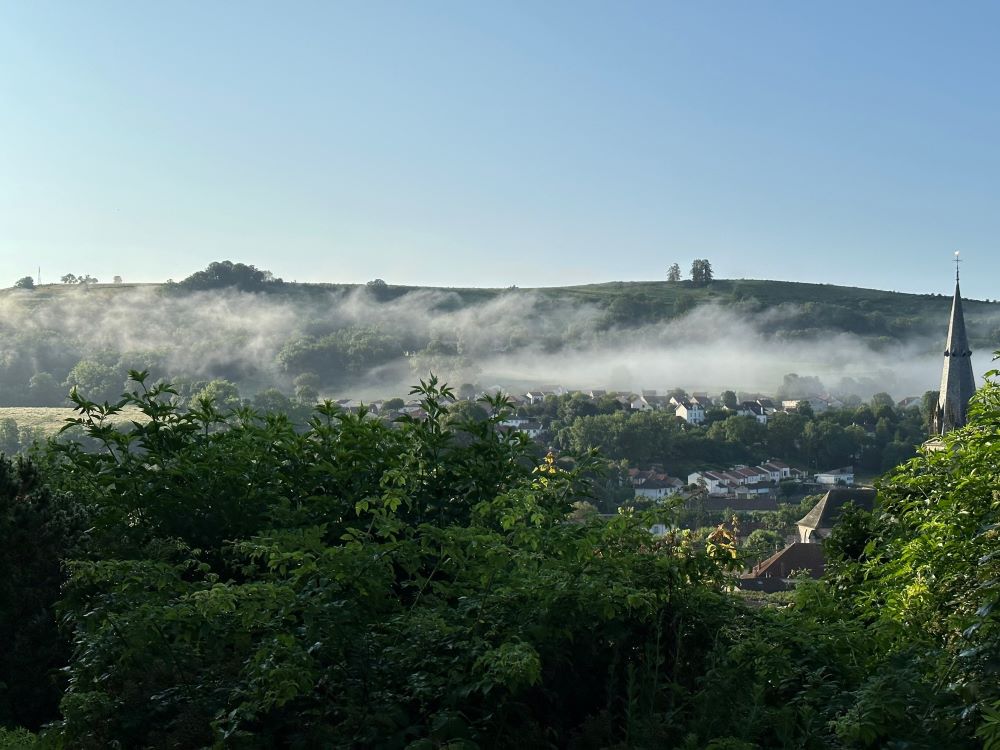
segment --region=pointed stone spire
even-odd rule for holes
[[[953,429],[964,426],[967,421],[968,403],[975,390],[975,380],[971,363],[971,352],[967,338],[959,284],[959,275],[958,264],[960,260],[956,251],[956,284],[945,351],[939,399],[932,421],[932,433],[943,434]]]

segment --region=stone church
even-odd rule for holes
[[[938,403],[931,416],[931,435],[940,435],[967,424],[968,404],[975,390],[975,381],[971,361],[971,354],[966,331],[959,283],[958,258],[956,252],[956,282],[947,338],[944,353],[944,362]]]

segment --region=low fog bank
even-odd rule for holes
[[[355,359],[338,361],[342,372],[318,372],[322,396],[370,399],[403,394],[431,369],[456,386],[465,382],[516,389],[554,385],[580,389],[720,391],[726,389],[774,393],[787,373],[819,377],[831,393],[866,397],[883,390],[900,399],[938,387],[945,322],[938,337],[923,333],[898,342],[872,341],[850,333],[823,331],[782,331],[783,322],[792,321],[798,311],[788,304],[750,314],[738,307],[703,305],[674,320],[627,326],[612,322],[603,306],[560,301],[539,292],[512,290],[471,301],[449,290],[416,290],[396,297],[357,287],[288,294],[248,293],[216,290],[182,294],[165,293],[158,288],[62,290],[45,298],[42,292],[18,292],[0,298],[0,327],[6,359],[34,346],[39,358],[48,346],[76,346],[81,357],[116,351],[142,368],[152,361],[155,377],[205,379],[221,377],[237,381],[245,397],[270,386],[289,391],[302,370],[288,354],[291,344],[312,345],[345,330],[382,335],[379,362],[354,352]],[[972,357],[978,373],[991,369],[991,352],[978,350]],[[344,351],[366,347],[366,343],[344,343]]]

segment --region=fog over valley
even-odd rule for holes
[[[898,295],[932,309],[890,319],[878,310],[861,316],[847,305],[784,301],[766,305],[759,297],[740,298],[736,281],[729,296],[682,297],[661,305],[659,295],[677,294],[665,284],[638,293],[630,289],[586,295],[560,290],[457,290],[395,287],[375,282],[366,286],[285,285],[265,292],[222,288],[189,291],[177,285],[88,285],[7,291],[0,299],[0,399],[6,405],[46,405],[74,384],[97,391],[93,397],[112,398],[121,391],[128,368],[149,369],[154,378],[191,384],[218,379],[233,381],[244,398],[269,388],[333,398],[373,399],[404,395],[413,382],[433,371],[450,383],[525,390],[558,384],[569,389],[720,391],[727,388],[773,395],[787,373],[818,377],[831,394],[866,397],[883,390],[899,398],[937,388],[948,299]],[[990,343],[1000,325],[1000,305],[977,303],[966,311],[971,333],[980,340],[973,360],[979,374],[991,369]]]

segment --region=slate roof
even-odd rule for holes
[[[956,283],[945,350],[938,406],[933,416],[934,433],[943,434],[953,429],[964,426],[967,420],[968,403],[975,390],[975,378],[970,358],[971,354],[965,326],[958,276],[956,270]]]
[[[844,505],[851,502],[860,508],[870,511],[873,507],[876,494],[874,489],[862,488],[839,488],[829,490],[821,499],[797,524],[811,529],[824,528],[832,528]]]

